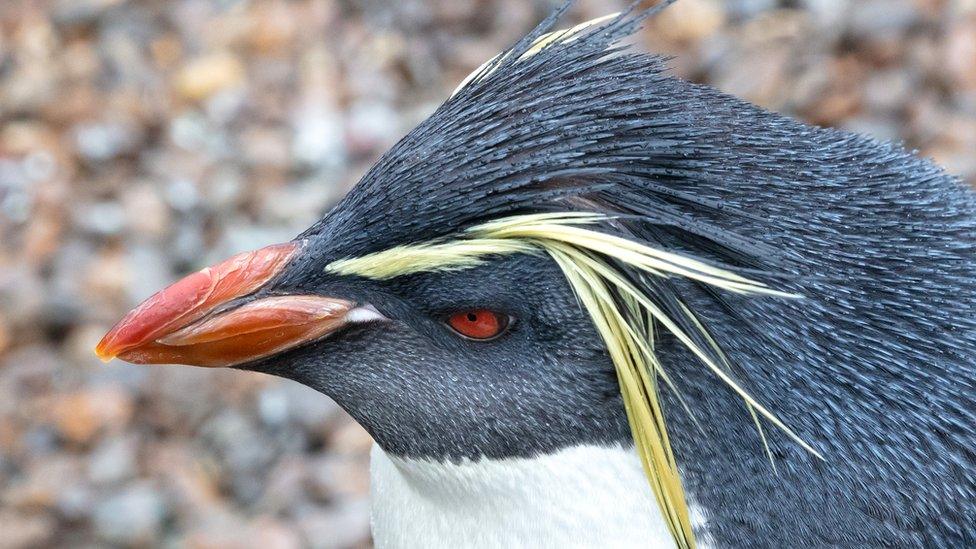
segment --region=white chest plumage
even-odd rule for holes
[[[643,474],[639,459],[633,450],[616,447],[578,446],[536,458],[466,461],[458,464],[390,457],[374,444],[371,466],[372,524],[376,546],[382,548],[491,547],[675,547]]]

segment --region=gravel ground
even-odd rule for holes
[[[369,545],[366,471],[369,437],[328,399],[293,383],[254,374],[186,368],[100,364],[91,347],[122,312],[183,274],[231,254],[293,237],[350,187],[380,153],[436,107],[468,72],[528,30],[553,6],[545,1],[213,0],[4,0],[0,6],[0,527],[0,547],[101,546],[232,548],[356,547]],[[643,48],[674,56],[674,72],[820,125],[841,127],[904,143],[976,183],[976,0],[682,0],[646,27],[637,39]],[[606,14],[625,2],[579,1],[567,19],[577,21]]]

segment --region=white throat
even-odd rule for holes
[[[640,461],[633,449],[614,447],[580,446],[533,458],[513,458],[447,463],[391,457],[374,445],[371,457],[372,528],[376,546],[382,548],[483,547],[675,547],[644,476]]]

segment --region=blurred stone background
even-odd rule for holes
[[[519,37],[549,12],[552,1],[458,0],[383,2],[376,0],[4,0],[0,5],[0,547],[99,546],[222,548],[358,547],[368,545],[366,454],[371,441],[328,399],[293,383],[254,374],[175,367],[139,367],[100,363],[90,351],[102,333],[127,309],[181,275],[239,251],[292,238],[349,188],[377,156],[437,106],[469,71]],[[674,56],[675,73],[817,124],[837,126],[904,143],[976,183],[976,0],[681,0],[642,31],[640,47]],[[626,3],[579,1],[566,24],[613,12]]]

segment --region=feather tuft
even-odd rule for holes
[[[510,216],[471,227],[454,239],[398,246],[368,255],[335,261],[326,268],[327,272],[384,280],[418,272],[464,269],[476,266],[491,257],[517,253],[546,253],[557,263],[606,345],[616,371],[632,435],[650,485],[675,542],[680,547],[694,547],[695,542],[680,476],[672,451],[659,392],[659,380],[676,392],[674,384],[655,353],[655,329],[667,330],[743,400],[755,422],[768,452],[759,417],[765,418],[812,454],[823,457],[745,390],[730,374],[730,365],[720,347],[693,312],[679,300],[676,307],[662,307],[653,296],[653,280],[680,276],[715,289],[739,294],[797,298],[795,294],[781,292],[723,268],[594,229],[614,220],[603,214],[580,212],[558,212]]]

